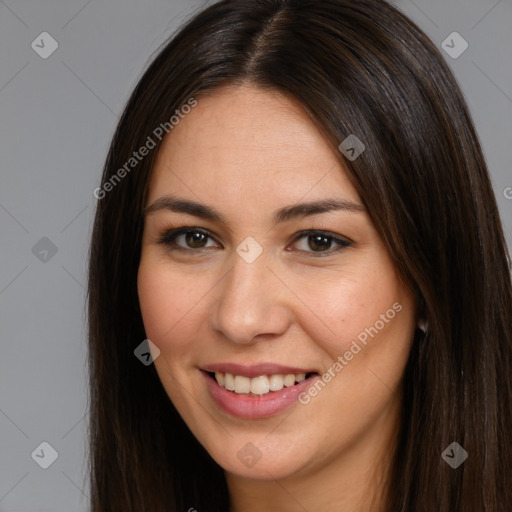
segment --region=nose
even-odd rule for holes
[[[233,254],[233,264],[230,270],[218,286],[216,299],[212,307],[210,318],[213,329],[221,333],[223,337],[237,344],[250,344],[266,338],[274,338],[285,333],[288,329],[292,321],[292,313],[289,302],[290,298],[290,292],[272,269],[264,254],[251,263],[247,263],[237,254]]]

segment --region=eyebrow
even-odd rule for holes
[[[365,208],[361,205],[347,200],[339,199],[326,199],[317,201],[296,204],[288,207],[284,207],[276,211],[273,217],[274,225],[291,220],[291,219],[300,218],[316,214],[334,211],[364,212]],[[144,215],[161,210],[167,210],[179,213],[184,213],[198,217],[226,224],[226,222],[222,215],[209,206],[191,200],[174,197],[175,196],[165,195],[157,199],[150,205],[144,208],[143,213]]]

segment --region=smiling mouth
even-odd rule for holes
[[[219,386],[235,394],[250,396],[260,396],[274,393],[280,391],[284,388],[290,388],[297,384],[319,374],[314,372],[295,374],[282,374],[262,375],[252,378],[244,376],[221,372],[205,372],[212,379],[216,381]]]

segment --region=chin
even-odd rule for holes
[[[311,465],[307,450],[312,448],[309,444],[299,448],[302,444],[297,440],[293,440],[291,436],[287,436],[287,440],[267,436],[271,429],[267,433],[258,435],[241,435],[229,436],[211,450],[207,443],[203,445],[218,464],[227,472],[244,478],[262,480],[285,479],[304,470]]]

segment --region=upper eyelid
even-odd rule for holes
[[[190,227],[186,226],[181,228],[176,228],[164,229],[161,233],[157,235],[157,243],[165,243],[166,239],[170,237],[174,239],[178,236],[185,234],[189,232],[198,232],[205,235],[220,244],[216,239],[216,238],[209,230],[202,228]]]
[[[190,232],[198,232],[207,236],[219,244],[220,243],[212,232],[207,229],[191,226],[186,226],[179,228],[172,228],[165,230],[158,239],[160,243],[165,243],[165,238],[171,236],[173,239],[183,234]],[[322,229],[309,229],[305,230],[301,230],[294,235],[290,243],[294,243],[298,240],[306,236],[313,234],[322,234],[333,239],[336,244],[336,240],[342,243],[338,245],[351,245],[355,242],[342,235],[339,235],[330,231]],[[328,251],[319,251],[323,253]]]

